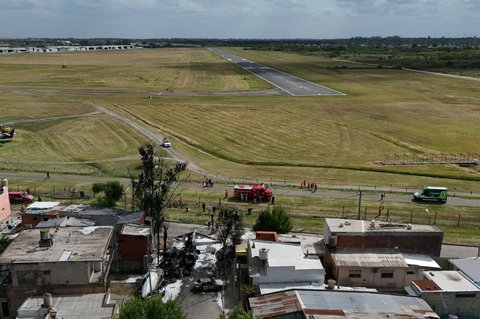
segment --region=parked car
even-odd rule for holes
[[[192,287],[192,291],[195,292],[211,292],[209,291],[217,292],[221,290],[224,285],[224,283],[222,280],[213,278],[201,278],[194,282],[194,283]]]
[[[15,191],[11,191],[13,192],[9,192],[9,199],[11,203],[29,203],[33,202],[33,198],[34,199],[32,195],[27,193],[28,192]]]
[[[168,139],[164,138],[161,145],[162,145],[162,147],[166,148],[170,148],[172,146],[170,141]]]
[[[426,186],[420,191],[414,193],[413,196],[413,200],[416,201],[434,201],[444,203],[447,201],[448,195],[448,189],[445,187],[438,187]]]

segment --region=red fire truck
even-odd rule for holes
[[[268,188],[266,184],[258,185],[238,184],[234,186],[234,197],[238,198],[241,200],[255,200],[263,201],[270,200],[272,196],[272,190]]]

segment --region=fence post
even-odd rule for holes
[[[437,215],[437,211],[435,211],[434,220],[433,224],[435,225],[436,223]]]
[[[413,215],[413,209],[411,210],[410,219],[410,223],[412,223]]]
[[[460,224],[460,216],[461,216],[459,212],[457,223],[457,226],[461,225]]]
[[[342,206],[342,218],[344,218],[344,208],[346,207]]]
[[[364,218],[365,221],[366,219],[367,211],[367,207],[365,207]]]

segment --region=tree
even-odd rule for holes
[[[228,243],[231,242],[233,247],[233,258],[235,258],[235,250],[236,244],[242,243],[242,238],[241,238],[244,233],[243,220],[243,214],[233,207],[222,207],[220,212],[222,219],[218,232],[218,238],[222,243],[222,253],[220,262],[223,266],[223,273],[226,274],[227,254]]]
[[[251,312],[248,312],[243,309],[240,305],[237,305],[232,313],[228,315],[222,314],[219,319],[255,319],[255,318]]]
[[[104,183],[94,183],[92,186],[92,192],[95,194],[102,192],[104,193],[104,196],[99,200],[99,204],[103,206],[111,207],[115,206],[115,203],[120,200],[124,192],[124,187],[117,181],[112,181]]]
[[[160,233],[163,228],[164,234],[164,251],[166,248],[166,237],[167,227],[163,227],[167,218],[166,217],[165,211],[175,199],[179,195],[177,191],[180,175],[187,169],[188,162],[177,162],[171,166],[168,165],[164,157],[155,157],[154,146],[148,143],[142,146],[139,146],[138,150],[142,161],[142,171],[138,177],[138,182],[131,178],[134,195],[134,199],[147,216],[152,218],[153,228],[153,232],[157,239],[157,257],[160,252]]]
[[[118,319],[186,319],[186,316],[183,311],[173,299],[163,303],[163,295],[158,294],[146,299],[134,298],[123,304],[119,311]]]
[[[271,212],[269,208],[261,212],[252,228],[255,231],[275,231],[278,233],[286,233],[290,232],[293,228],[289,215],[282,206],[274,206]]]

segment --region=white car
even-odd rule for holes
[[[161,146],[165,148],[170,148],[172,146],[170,142],[169,140],[168,142],[168,140],[164,138],[162,142]]]

